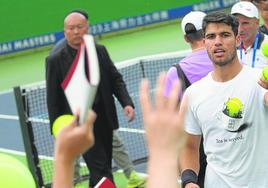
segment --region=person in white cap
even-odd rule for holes
[[[173,85],[180,79],[182,80],[182,90],[184,90],[190,85],[199,80],[205,76],[211,71],[213,67],[206,50],[204,46],[203,39],[202,23],[203,19],[206,15],[204,12],[198,11],[192,11],[185,15],[182,20],[181,25],[182,30],[184,34],[184,39],[190,46],[193,52],[181,60],[181,61],[174,65],[170,68],[167,74],[164,93],[165,96],[169,96]],[[206,164],[206,156],[204,152],[203,146],[203,142],[201,142],[200,147],[199,155],[199,159],[200,167],[198,175],[198,185],[202,188],[204,187],[204,181],[207,162]]]
[[[268,35],[268,0],[239,0],[242,1],[246,1],[251,2],[255,5],[256,5],[258,9],[263,22],[263,24],[259,27],[259,31],[267,35]]]
[[[237,50],[238,56],[242,62],[243,63],[251,67],[256,68],[262,68],[266,65],[268,64],[268,57],[265,56],[260,49],[261,45],[265,42],[268,41],[268,36],[259,31],[259,14],[258,9],[253,3],[246,1],[242,1],[233,5],[231,12],[238,20],[239,24],[239,36],[241,41],[239,45]]]

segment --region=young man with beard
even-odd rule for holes
[[[236,51],[236,47],[239,42],[238,29],[239,24],[237,20],[234,16],[220,12],[215,12],[207,15],[203,20],[204,42],[209,56],[213,63],[213,71],[199,81],[191,85],[186,91],[182,101],[182,106],[188,100],[189,105],[185,121],[186,143],[180,156],[180,163],[182,170],[182,183],[184,188],[198,188],[197,181],[197,174],[199,169],[199,165],[198,161],[200,140],[202,134],[204,139],[204,150],[207,156],[207,166],[205,180],[205,187],[208,188],[243,188],[268,187],[268,169],[268,153],[266,144],[268,141],[268,128],[267,124],[268,120],[268,83],[260,79],[260,71],[243,65],[238,58]],[[234,116],[229,105],[230,101],[237,107],[237,112]]]

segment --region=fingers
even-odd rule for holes
[[[258,81],[258,84],[262,87],[266,89],[268,89],[268,82],[262,78]]]
[[[73,118],[69,124],[69,125],[64,127],[60,132],[64,131],[62,130],[64,129],[69,130],[74,128],[77,127],[78,123],[79,111],[75,113]]]
[[[91,109],[88,113],[85,125],[87,126],[85,127],[92,129],[93,127],[94,122],[95,122],[97,114],[96,116],[96,113],[92,110]]]
[[[135,116],[135,111],[133,110],[132,112],[131,110],[127,116],[128,118],[128,122],[130,122],[134,120]]]
[[[165,103],[163,91],[164,91],[165,79],[165,73],[160,73],[160,74],[157,81],[156,90],[156,100],[155,98],[156,104],[156,108],[160,109],[163,108]]]
[[[185,117],[186,115],[186,113],[188,109],[188,100],[187,96],[184,95],[183,98],[182,102],[183,101],[180,106],[180,109],[178,113],[179,122],[180,126],[183,126]]]
[[[128,120],[128,122],[132,121],[135,117],[135,111],[132,106],[129,105],[125,107],[124,110],[124,114],[125,116]]]
[[[129,121],[133,121],[135,118],[135,111],[133,110],[131,114],[131,117]]]
[[[179,93],[181,90],[181,88],[180,81],[177,81],[173,84],[172,89],[167,101],[167,107],[169,110],[173,110],[177,108],[179,100]]]
[[[74,125],[75,127],[79,125],[79,119],[80,113],[80,109],[77,109],[74,115],[74,119],[72,121],[70,125],[73,127]]]
[[[142,110],[143,117],[150,112],[152,107],[151,104],[149,93],[149,84],[148,80],[142,80],[140,88],[140,98],[141,112]]]
[[[128,108],[126,106],[124,109],[124,115],[127,117],[128,116],[130,112]]]

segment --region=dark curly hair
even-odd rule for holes
[[[206,29],[208,25],[208,24],[213,23],[223,23],[227,25],[231,26],[233,32],[236,37],[238,34],[238,28],[239,24],[238,21],[235,16],[222,12],[217,11],[215,12],[209,13],[205,16],[203,20],[202,27],[204,34],[206,33]]]

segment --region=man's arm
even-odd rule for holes
[[[141,85],[140,94],[140,99],[143,118],[146,134],[145,134],[149,151],[148,172],[147,188],[153,188],[163,187],[174,188],[179,188],[178,179],[178,175],[179,153],[184,142],[184,134],[183,130],[184,116],[186,110],[186,106],[183,106],[180,110],[177,104],[178,96],[180,89],[178,80],[172,87],[169,97],[163,96],[165,78],[163,74],[161,74],[157,82],[155,98],[155,105],[151,102],[148,81],[143,81]]]
[[[111,80],[112,85],[111,86],[114,94],[119,101],[123,108],[127,106],[128,105],[132,106],[134,109],[134,105],[132,100],[127,90],[126,85],[124,81],[122,76],[115,66],[110,57],[105,47],[104,46],[100,46],[102,50],[103,60],[105,61],[102,63],[105,63],[108,69]]]
[[[200,187],[197,184],[197,177],[199,170],[199,149],[201,138],[201,136],[199,135],[192,135],[187,133],[186,137],[186,141],[183,149],[182,150],[180,157],[180,166],[181,172],[182,184],[185,185],[186,188],[192,186],[192,188],[196,187]]]
[[[55,159],[54,164],[53,183],[52,187],[56,188],[60,187],[71,188],[73,184],[73,169],[74,171],[73,165],[75,158],[84,152],[94,144],[93,126],[94,120],[95,122],[96,115],[92,110],[88,114],[87,119],[85,123],[77,127],[78,114],[77,113],[74,119],[69,126],[64,127],[57,137],[55,145],[55,153],[54,155]]]

